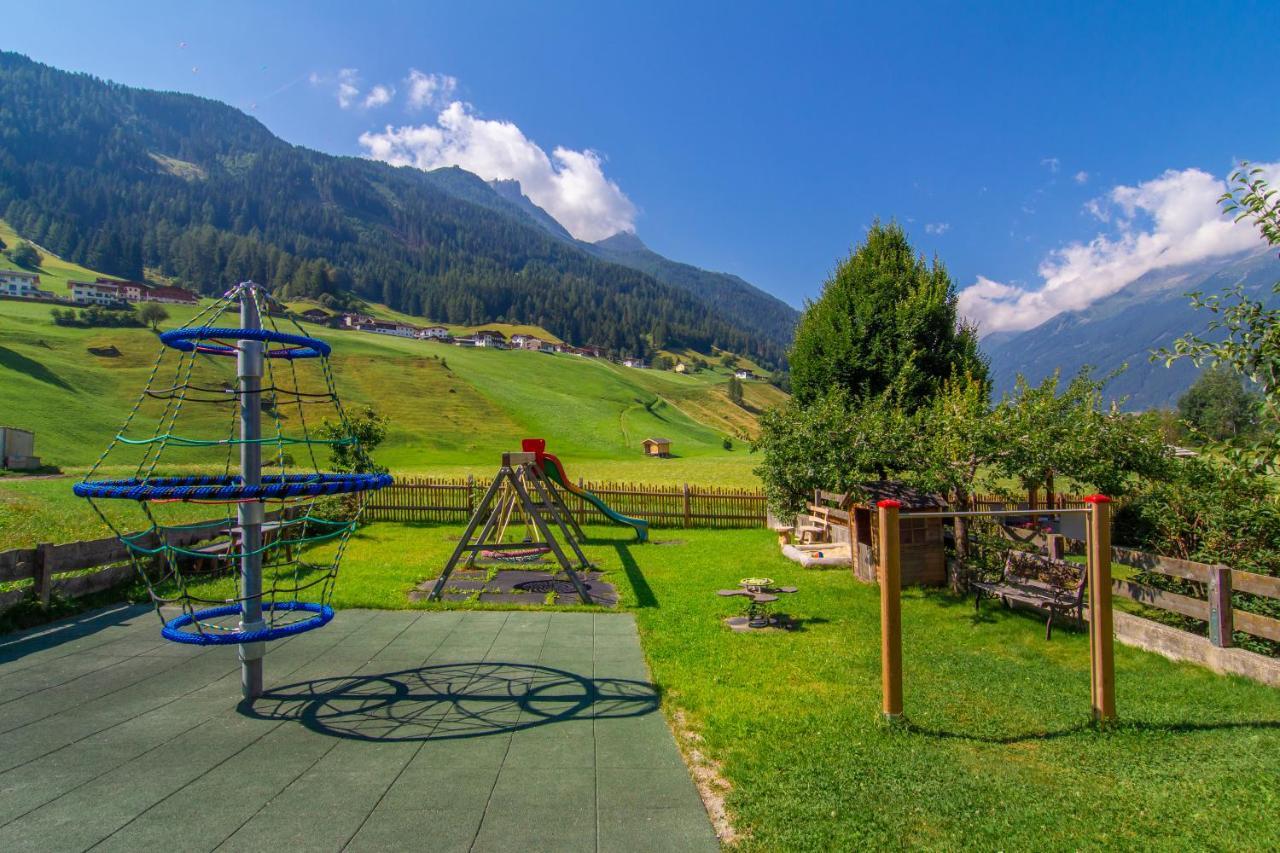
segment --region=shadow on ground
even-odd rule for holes
[[[29,358],[11,349],[0,346],[0,367],[16,371],[27,375],[36,380],[55,386],[64,390],[73,390],[72,386],[65,381],[41,362]]]
[[[659,602],[636,562],[627,543],[615,541],[614,545],[628,580],[636,594],[636,607],[641,608],[659,608]]]
[[[289,684],[267,691],[258,701],[241,703],[240,712],[258,719],[299,722],[314,731],[339,738],[385,742],[461,739],[513,732],[575,719],[602,719],[634,717],[652,713],[658,709],[659,695],[654,685],[634,680],[589,677],[538,664],[491,662],[438,664],[380,674],[319,679]]]
[[[996,736],[976,733],[923,727],[905,720],[902,724],[904,731],[932,738],[968,741],[978,743],[1004,745],[1051,740],[1098,731],[1099,726],[1089,721],[1055,730]],[[1106,725],[1106,730],[1117,733],[1141,733],[1146,732],[1187,734],[1209,731],[1243,729],[1263,730],[1280,729],[1280,720],[1256,720],[1212,722],[1169,722],[1134,720],[1122,721]]]

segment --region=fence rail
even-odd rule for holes
[[[761,527],[766,524],[766,503],[763,491],[701,486],[688,484],[666,486],[616,482],[596,482],[579,480],[577,486],[593,493],[618,513],[648,521],[654,527],[701,527],[724,528]],[[480,495],[489,483],[471,477],[448,479],[398,477],[392,486],[379,490],[365,509],[365,519],[371,521],[465,522],[473,513]],[[565,493],[566,502],[578,523],[606,523],[609,519],[594,506],[570,493]]]
[[[1113,580],[1113,593],[1145,605],[1207,622],[1211,641],[1222,648],[1232,645],[1232,632],[1238,631],[1280,643],[1280,619],[1233,607],[1232,592],[1239,592],[1280,600],[1280,578],[1213,565],[1155,555],[1122,547],[1113,547],[1112,556],[1114,563],[1191,582],[1196,595],[1190,596],[1161,589],[1129,579]]]
[[[32,594],[43,605],[48,605],[54,593],[69,598],[81,597],[104,591],[134,577],[135,571],[128,548],[116,537],[59,544],[42,543],[34,547],[0,552],[0,583],[21,583],[17,587],[0,592],[0,613]],[[201,525],[165,531],[165,540],[169,545],[186,548],[217,537],[216,522],[210,521]],[[153,548],[161,543],[154,532],[140,538],[137,533],[131,535],[142,547]],[[268,520],[279,518],[278,511],[265,514]],[[60,577],[73,572],[82,572],[72,577]],[[32,581],[30,586],[20,582]]]

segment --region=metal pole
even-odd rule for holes
[[[1084,499],[1092,506],[1089,530],[1089,572],[1091,676],[1092,716],[1095,721],[1105,723],[1116,718],[1113,639],[1110,498],[1102,495],[1092,495]]]
[[[882,709],[885,719],[891,722],[901,720],[903,712],[901,619],[901,584],[899,514],[900,502],[893,500],[883,500],[878,503],[879,575],[881,607]]]
[[[240,394],[240,458],[243,486],[258,486],[261,480],[261,382],[263,371],[263,342],[243,339],[238,342],[237,368]],[[241,630],[251,631],[266,628],[262,616],[262,556],[260,552],[264,508],[261,500],[239,503],[237,511],[240,532],[241,558],[241,593],[242,605]],[[239,644],[242,692],[245,699],[257,699],[263,693],[263,661],[265,642]],[[241,328],[248,330],[261,329],[261,321],[256,300],[257,284],[246,282],[240,286]]]

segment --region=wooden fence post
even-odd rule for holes
[[[468,519],[474,514],[475,488],[474,475],[469,474],[467,477],[467,507]]]
[[[1223,565],[1216,565],[1209,568],[1208,596],[1209,610],[1209,637],[1214,646],[1226,648],[1233,646],[1233,637],[1234,625],[1232,601],[1232,581],[1230,568]]]
[[[689,484],[686,482],[683,486],[683,526],[689,529],[692,525],[691,500]]]
[[[1050,559],[1059,560],[1064,560],[1066,548],[1065,545],[1066,540],[1064,536],[1060,534],[1049,534],[1046,538],[1046,554]]]
[[[1083,499],[1092,507],[1089,514],[1088,591],[1090,609],[1091,691],[1092,716],[1096,722],[1106,722],[1116,718],[1113,635],[1111,549],[1110,498],[1102,495],[1092,495]]]
[[[878,503],[879,539],[879,574],[881,609],[882,713],[889,722],[901,719],[903,711],[901,631],[901,582],[899,522],[900,501],[883,500]]]
[[[48,543],[37,544],[33,573],[35,593],[42,607],[46,608],[50,605],[53,580],[54,559],[53,554],[53,545]]]

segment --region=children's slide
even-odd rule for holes
[[[526,452],[532,452],[537,454],[539,466],[543,472],[560,487],[588,502],[614,522],[633,527],[636,533],[637,541],[646,542],[648,538],[648,521],[623,515],[614,510],[593,493],[577,486],[568,478],[561,463],[555,455],[545,452],[545,439],[524,439],[521,448]]]

